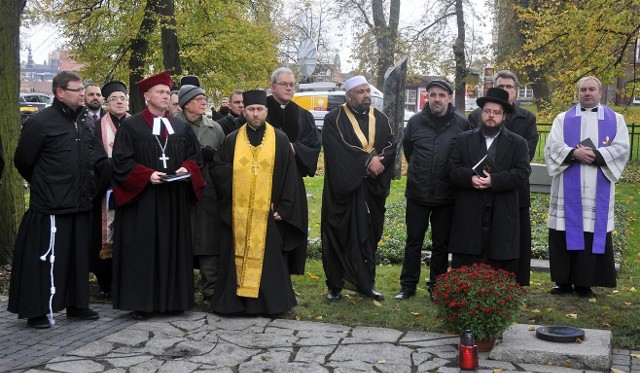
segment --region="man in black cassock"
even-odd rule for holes
[[[92,232],[92,241],[90,257],[90,270],[96,277],[98,284],[97,296],[105,298],[111,298],[112,270],[113,222],[115,215],[115,205],[111,193],[111,173],[98,181],[96,194],[94,198]],[[120,125],[121,121],[128,117],[127,108],[126,85],[118,81],[113,81],[104,85],[101,90],[101,97],[105,98],[107,111],[103,116],[94,123],[95,132],[109,158],[111,158],[115,135]]]
[[[273,72],[271,78],[271,87],[272,95],[267,97],[267,107],[268,111],[267,122],[286,133],[292,145],[300,177],[315,175],[321,144],[312,114],[291,100],[293,98],[296,81],[293,73],[289,68],[281,67]]]
[[[265,122],[267,115],[265,91],[256,90],[243,92],[243,98],[245,106],[243,110],[247,123],[227,136],[216,156],[213,180],[218,194],[220,212],[222,220],[220,235],[221,252],[218,279],[213,298],[213,311],[220,314],[275,315],[288,311],[297,304],[289,275],[303,273],[306,253],[306,226],[307,202],[300,184],[302,180],[298,173],[292,149],[287,135]]]
[[[374,289],[377,245],[382,235],[384,220],[385,202],[389,192],[396,152],[396,144],[387,116],[371,106],[371,89],[364,76],[357,76],[345,81],[346,103],[334,109],[326,115],[323,126],[322,143],[324,148],[325,172],[321,222],[322,242],[322,258],[329,291],[327,298],[332,301],[340,299],[345,280],[355,287],[357,291],[376,300],[383,300],[384,296]]]
[[[92,199],[94,195],[96,179],[109,172],[106,154],[96,137],[84,106],[84,88],[80,76],[72,72],[62,71],[54,77],[52,86],[55,97],[52,105],[33,116],[24,124],[15,155],[15,165],[19,172],[30,184],[30,197],[29,208],[23,217],[15,244],[10,285],[8,311],[18,314],[18,318],[28,318],[28,326],[36,328],[49,328],[54,322],[53,313],[66,308],[68,317],[87,319],[98,319],[98,314],[88,308],[89,249],[91,237]]]
[[[113,283],[112,295],[114,308],[134,311],[132,316],[137,319],[151,318],[153,311],[177,313],[190,309],[194,304],[193,259],[190,219],[191,208],[196,202],[205,183],[200,170],[201,159],[200,146],[193,130],[182,120],[170,117],[168,110],[170,89],[172,82],[170,75],[164,72],[142,80],[138,84],[138,90],[144,97],[148,104],[143,112],[133,115],[123,121],[116,135],[113,153],[114,194],[116,199],[116,211],[114,232]],[[166,181],[166,176],[187,174],[191,176],[183,180]]]

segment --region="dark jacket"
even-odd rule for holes
[[[430,205],[440,205],[453,203],[454,191],[450,186],[448,172],[448,162],[451,150],[457,136],[468,129],[468,120],[456,112],[450,103],[448,111],[445,115],[448,119],[446,123],[440,127],[433,122],[429,106],[425,105],[422,111],[412,116],[408,122],[404,135],[403,146],[405,156],[408,161],[407,184],[405,194],[406,198]]]
[[[512,132],[524,138],[527,142],[528,147],[529,161],[531,161],[535,155],[537,146],[539,139],[539,135],[536,124],[536,118],[534,114],[529,111],[514,104],[515,109],[514,113],[508,114],[504,126]],[[520,207],[530,207],[529,180],[524,184],[519,191],[519,199]],[[481,108],[478,108],[469,114],[468,120],[470,128],[476,128],[480,125]]]
[[[471,255],[481,255],[483,246],[482,237],[482,221],[487,207],[491,208],[488,248],[488,258],[498,260],[515,259],[519,257],[519,221],[518,190],[527,180],[531,171],[524,139],[504,128],[497,139],[495,161],[499,171],[491,173],[492,187],[485,190],[475,189],[472,184],[473,167],[487,152],[484,144],[485,140],[479,129],[468,131],[458,136],[450,158],[450,174],[452,185],[456,186],[456,196],[450,241],[450,252]]]
[[[61,214],[82,212],[91,210],[96,187],[95,182],[97,172],[108,172],[107,155],[94,133],[93,120],[87,118],[86,108],[81,108],[74,111],[64,104],[55,100],[52,106],[37,113],[24,124],[15,155],[15,165],[19,172],[30,184],[30,209],[45,214]]]

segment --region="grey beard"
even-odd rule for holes
[[[500,132],[502,125],[501,125],[494,127],[490,127],[485,124],[486,123],[481,122],[481,129],[482,133],[484,136],[493,137],[497,135]]]

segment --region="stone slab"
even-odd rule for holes
[[[612,347],[611,343],[612,335],[611,331],[601,330],[585,329],[585,339],[580,343],[557,343],[538,339],[535,334],[536,325],[513,324],[503,334],[502,341],[495,346],[489,354],[489,359],[514,363],[537,364],[551,366],[599,371],[609,371],[612,364]]]

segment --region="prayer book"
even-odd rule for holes
[[[578,144],[583,146],[591,148],[593,150],[597,150],[597,148],[594,144],[592,140],[588,137],[587,137]]]
[[[475,173],[479,176],[482,177],[486,177],[483,171],[485,171],[490,174],[494,172],[498,171],[498,168],[492,159],[487,154],[475,165],[472,168]]]
[[[165,175],[161,177],[162,181],[167,182],[169,182],[181,180],[185,180],[191,177],[191,173],[179,173],[181,174]]]

